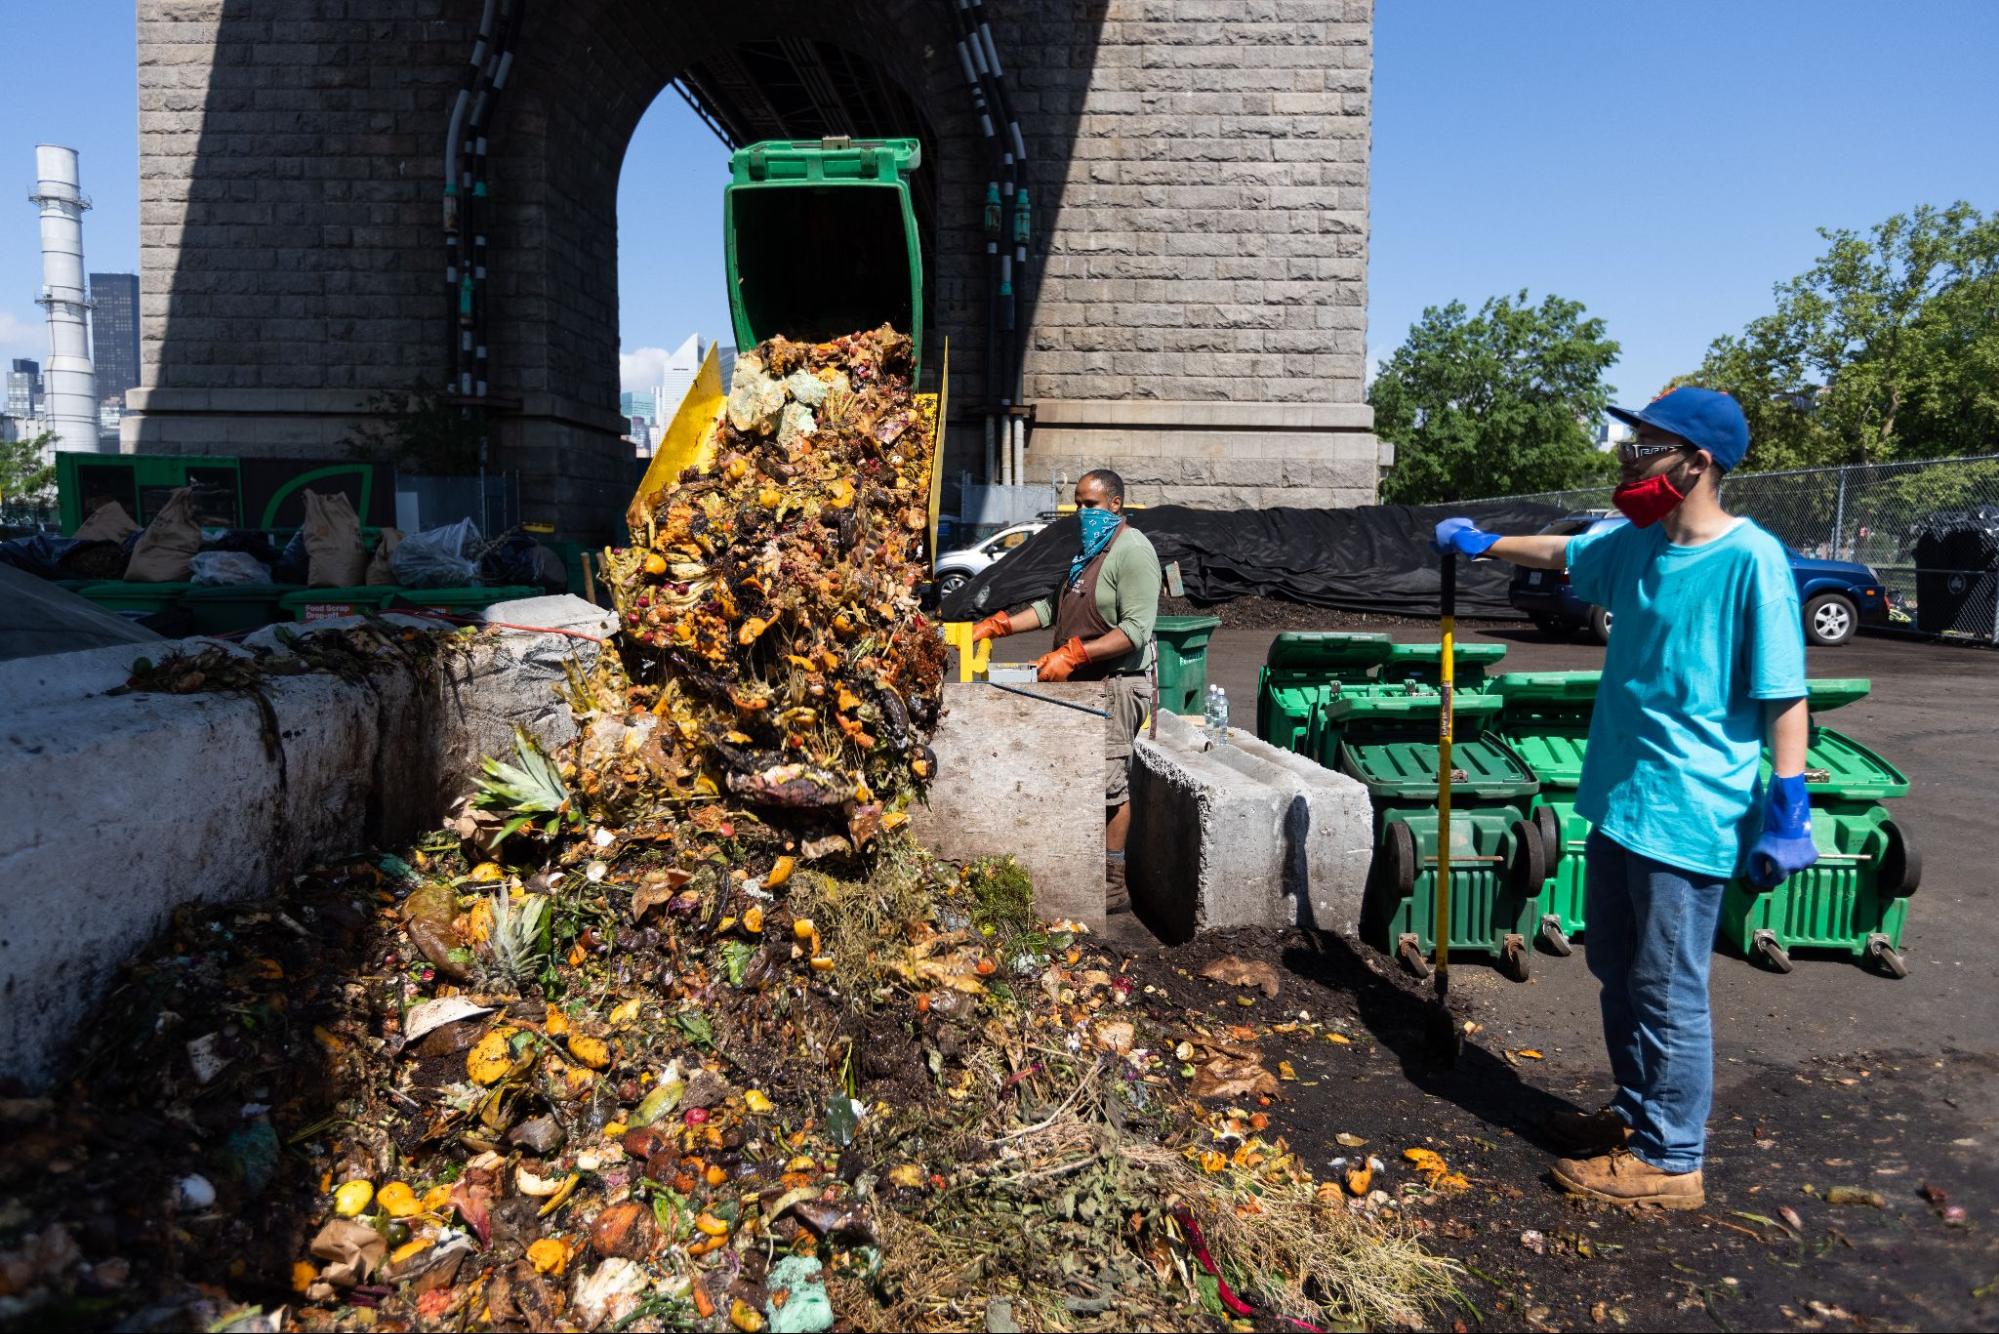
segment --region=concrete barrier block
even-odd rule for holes
[[[1033,878],[1036,911],[1046,918],[1072,918],[1101,933],[1106,923],[1104,839],[1104,720],[1044,700],[1027,698],[981,683],[946,683],[944,694],[945,713],[930,743],[938,757],[939,771],[925,804],[912,810],[912,829],[918,840],[944,858],[960,861],[1013,853]],[[1029,686],[1035,694],[1101,710],[1105,691],[1101,683],[1062,683]]]
[[[1358,922],[1372,845],[1372,811],[1361,784],[1235,729],[1229,746],[1209,748],[1199,726],[1171,714],[1162,715],[1157,739],[1140,736],[1133,776],[1133,815],[1126,874],[1134,909],[1157,933],[1174,942],[1205,931],[1234,926],[1305,926],[1351,934]]]

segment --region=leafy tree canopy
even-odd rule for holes
[[[1398,459],[1382,481],[1383,500],[1416,504],[1583,486],[1605,481],[1615,469],[1610,457],[1595,449],[1593,433],[1613,390],[1602,378],[1620,350],[1599,319],[1588,317],[1581,303],[1550,295],[1534,306],[1526,291],[1487,300],[1474,316],[1461,301],[1425,309],[1403,343],[1382,366],[1369,391],[1378,435],[1396,445]]]

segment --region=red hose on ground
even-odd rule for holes
[[[1182,1206],[1174,1208],[1173,1215],[1186,1233],[1190,1249],[1206,1274],[1216,1280],[1218,1298],[1230,1312],[1238,1316],[1251,1317],[1259,1314],[1256,1308],[1237,1295],[1222,1276],[1208,1249],[1201,1229],[1189,1210]],[[1273,1316],[1294,1328],[1318,1334],[1324,1334],[1322,1327],[1287,1316]]]

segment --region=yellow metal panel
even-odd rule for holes
[[[927,553],[933,564],[938,554],[937,539],[941,492],[941,473],[944,459],[947,431],[948,409],[949,344],[947,336],[943,342],[941,367],[934,419],[935,424],[929,482],[928,513],[929,524]]]
[[[673,485],[683,470],[701,461],[711,442],[714,426],[726,401],[726,391],[721,382],[716,345],[712,345],[667,429],[634,497],[632,526],[637,532],[646,509],[642,502]]]

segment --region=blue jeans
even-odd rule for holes
[[[1601,984],[1600,1000],[1606,1044],[1618,1090],[1611,1107],[1634,1131],[1629,1148],[1643,1162],[1672,1173],[1691,1172],[1701,1167],[1714,1075],[1708,970],[1726,881],[1677,869],[1631,851],[1592,829],[1586,848],[1586,955],[1589,968]]]

